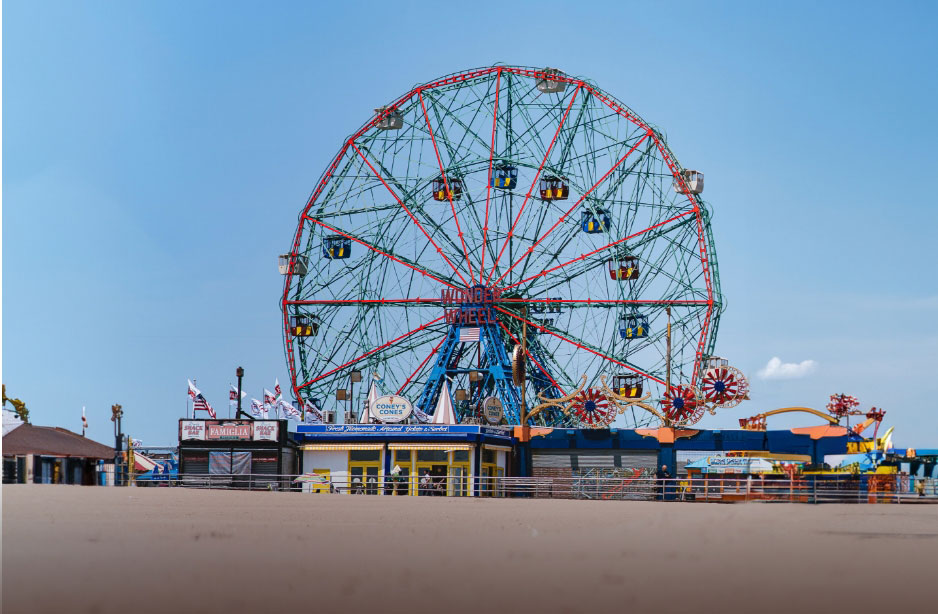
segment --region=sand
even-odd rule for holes
[[[2,604],[4,613],[211,612],[654,612],[938,612],[934,581],[938,550],[938,505],[884,505],[712,504],[603,501],[457,499],[429,497],[381,497],[263,492],[202,491],[182,489],[11,485],[2,487]]]

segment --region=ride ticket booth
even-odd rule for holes
[[[468,425],[344,424],[340,425],[299,425],[297,436],[304,472],[328,479],[331,492],[354,494],[413,496],[426,494],[452,496],[500,496],[504,491],[499,479],[507,476],[511,460],[513,438],[509,428]]]

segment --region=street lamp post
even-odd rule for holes
[[[242,407],[242,380],[244,373],[244,369],[240,366],[236,368],[237,384],[237,404],[236,419],[240,419],[243,412]],[[245,416],[253,420],[253,416],[248,416],[245,413]]]
[[[356,410],[354,403],[354,383],[361,382],[362,376],[362,372],[358,370],[354,370],[350,372],[349,405],[351,411],[355,412]]]
[[[121,465],[123,446],[122,428],[121,421],[123,413],[121,404],[114,404],[112,407],[112,416],[111,420],[115,423],[115,459],[114,482],[116,486],[122,486]]]

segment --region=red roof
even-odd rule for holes
[[[4,456],[32,454],[51,456],[76,457],[98,459],[113,459],[115,455],[114,449],[60,427],[47,427],[24,424],[10,432],[1,440]]]

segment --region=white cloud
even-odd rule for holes
[[[757,374],[761,379],[792,379],[804,377],[814,371],[817,366],[817,362],[813,360],[805,360],[799,363],[783,363],[779,357],[772,357],[768,362],[764,368],[760,370]]]

